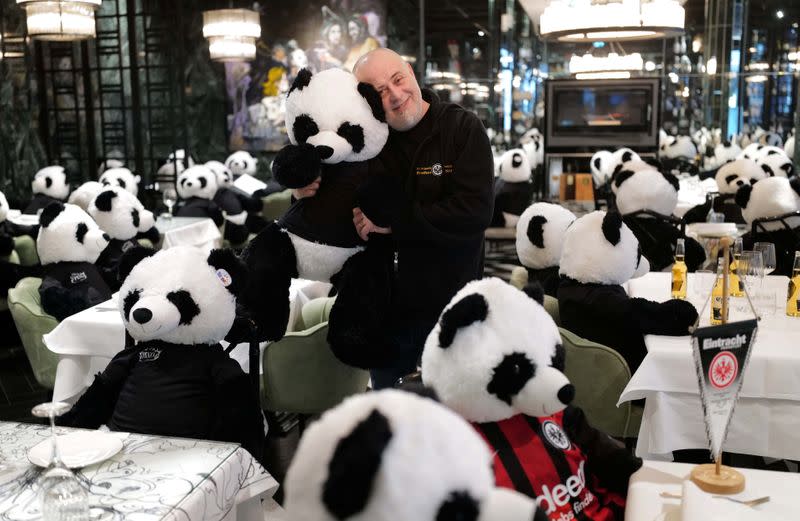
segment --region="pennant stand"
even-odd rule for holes
[[[691,480],[703,491],[714,494],[735,494],[743,491],[745,487],[745,477],[735,469],[721,464],[722,451],[721,446],[714,463],[699,465],[692,470],[690,476]],[[723,268],[722,323],[727,324],[729,299],[729,274],[730,270],[729,251],[731,244],[730,238],[725,237],[720,241],[723,248]]]

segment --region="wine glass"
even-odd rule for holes
[[[64,402],[47,402],[35,406],[32,410],[33,416],[49,418],[51,430],[52,453],[50,463],[39,479],[42,521],[88,521],[89,515],[88,494],[77,478],[62,461],[58,448],[55,426],[55,417],[64,413],[70,409],[71,405]]]
[[[173,207],[177,201],[177,194],[174,188],[170,187],[166,187],[162,194],[162,199],[164,203],[168,209],[168,218],[172,218],[173,214]]]
[[[776,259],[775,246],[773,243],[763,242],[756,242],[754,245],[754,251],[760,251],[762,256],[764,274],[767,275],[773,272],[776,268]]]

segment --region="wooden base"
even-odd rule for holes
[[[733,468],[722,465],[720,467],[719,474],[716,473],[716,464],[702,464],[694,468],[691,473],[691,480],[703,491],[714,494],[735,494],[743,491],[745,487],[745,479],[743,475]]]

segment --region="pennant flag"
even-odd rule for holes
[[[742,385],[744,372],[746,368],[757,331],[757,320],[748,320],[700,328],[692,334],[693,351],[704,413],[705,425],[712,455],[715,460],[720,456],[737,399]]]

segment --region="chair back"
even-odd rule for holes
[[[287,189],[280,192],[273,193],[262,198],[263,206],[261,213],[262,217],[268,221],[276,220],[282,216],[287,211],[291,204],[291,189]]]
[[[280,340],[268,345],[262,354],[262,366],[261,405],[264,410],[305,414],[319,414],[337,405],[346,397],[365,391],[369,380],[369,373],[364,370],[345,365],[334,356],[327,341],[328,326],[327,319],[335,298],[322,298],[312,300],[303,307],[301,314],[305,330],[289,332]]]
[[[2,258],[0,260],[12,264],[20,264],[20,260],[18,255],[16,251],[12,249],[12,251],[9,255]],[[5,311],[8,309],[7,297],[0,297],[0,312]]]
[[[557,326],[561,327],[560,315],[559,304],[557,299],[549,295],[544,295],[544,302],[543,304],[545,309],[550,315],[553,319]]]
[[[611,436],[624,437],[628,434],[631,412],[631,403],[627,402],[618,407],[616,405],[621,394],[631,377],[629,368],[623,357],[614,350],[600,344],[586,340],[565,329],[559,328],[566,353],[565,374],[576,388],[576,395],[573,404],[583,409],[590,423],[595,427]]]
[[[15,245],[14,249],[18,254],[21,266],[32,266],[40,263],[35,239],[27,235],[22,235],[14,238]]]
[[[755,239],[760,234],[769,232],[765,226],[766,224],[775,223],[781,224],[783,228],[792,233],[795,238],[800,242],[800,211],[795,211],[778,216],[754,220],[751,226],[751,233]]]
[[[685,236],[686,223],[681,219],[672,215],[669,216],[658,213],[651,210],[639,210],[625,215],[625,223],[630,227],[637,227],[643,233],[647,234],[653,241],[657,241],[659,239],[649,234],[645,228],[637,226],[638,220],[642,218],[648,219],[653,218],[660,221],[668,223],[680,231],[681,235]],[[633,221],[630,224],[628,217],[631,217],[630,221]],[[636,230],[633,230],[636,234]]]
[[[44,343],[43,336],[53,330],[58,324],[58,320],[42,310],[39,289],[42,281],[38,278],[27,277],[20,280],[16,287],[8,290],[8,305],[35,377],[38,383],[47,389],[53,389],[54,385],[56,369],[59,359],[58,355],[50,351]]]

